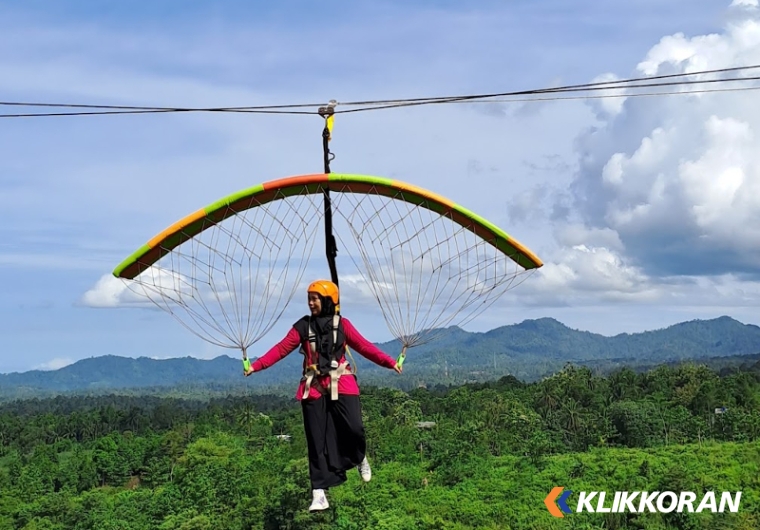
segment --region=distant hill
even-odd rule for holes
[[[168,385],[173,386],[202,381],[212,381],[226,379],[242,373],[242,363],[228,356],[221,356],[211,360],[202,360],[190,357],[159,360],[144,357],[134,358],[105,355],[81,360],[57,370],[36,370],[18,373],[0,374],[0,387],[22,386],[66,391],[78,389],[145,387]]]
[[[662,329],[610,337],[570,328],[549,317],[500,327],[483,333],[468,332],[456,327],[446,328],[436,341],[409,350],[403,376],[398,376],[376,366],[354,352],[361,379],[365,384],[383,382],[405,386],[437,382],[450,383],[497,378],[508,373],[525,380],[533,380],[552,373],[567,363],[584,364],[603,370],[624,366],[650,366],[687,360],[734,358],[760,353],[760,327],[741,323],[729,317],[684,322]],[[55,371],[33,371],[0,375],[0,395],[26,395],[41,391],[54,392],[95,391],[113,389],[215,385],[219,388],[259,388],[286,384],[294,388],[300,374],[301,355],[294,352],[274,367],[244,379],[240,360],[225,355],[205,361],[188,357],[162,360],[119,357],[109,355],[85,359]],[[400,350],[399,343],[392,341],[377,345],[394,358]]]
[[[501,327],[481,334],[460,331],[452,336],[452,346],[458,349],[465,347],[481,352],[490,351],[514,356],[539,355],[563,361],[575,361],[617,358],[660,360],[667,360],[753,353],[760,351],[760,327],[743,324],[727,316],[712,320],[683,322],[664,329],[631,334],[627,333],[609,337],[584,331],[574,330],[551,318],[525,321],[519,324]]]

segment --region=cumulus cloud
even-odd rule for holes
[[[362,274],[354,273],[340,275],[340,282],[341,302],[347,306],[350,305],[354,307],[374,307],[377,303],[376,297],[371,285]],[[393,287],[388,282],[384,282],[380,280],[376,280],[375,285],[375,289],[388,290]]]
[[[591,100],[590,104],[596,112],[598,116],[609,117],[614,117],[622,111],[625,100],[623,96],[612,97],[595,100]],[[620,79],[618,76],[612,73],[605,73],[594,78],[591,82],[594,83],[612,83]],[[622,91],[617,90],[617,94],[622,94]]]
[[[576,138],[572,181],[567,189],[554,184],[539,184],[512,196],[509,213],[511,221],[552,226],[555,247],[541,250],[546,265],[511,295],[503,306],[518,304],[546,307],[628,304],[682,307],[754,307],[760,305],[760,177],[760,112],[754,91],[712,92],[653,97],[632,97],[630,90],[627,97],[591,100],[588,104],[597,121]],[[629,72],[598,74],[591,82],[609,82],[621,79],[745,66],[760,63],[760,15],[757,0],[734,0],[724,28],[714,34],[690,36],[679,33],[661,38]],[[753,77],[758,72],[752,70],[724,75]],[[673,91],[694,91],[696,87],[673,88]]]
[[[758,0],[733,0],[730,7],[742,7],[754,9],[757,9],[760,4],[759,4]]]
[[[760,282],[748,280],[744,275],[730,273],[711,276],[673,276],[661,277],[648,275],[622,254],[609,248],[579,245],[561,249],[531,278],[499,302],[498,306],[504,308],[519,305],[530,307],[605,307],[631,305],[677,308],[682,307],[697,311],[701,308],[733,308],[755,308],[760,306]]]
[[[652,98],[617,99],[608,104],[594,103],[600,124],[581,135],[577,144],[579,168],[571,188],[576,214],[589,234],[607,233],[628,263],[636,266],[645,274],[660,278],[682,275],[717,275],[739,272],[747,274],[760,274],[760,177],[760,107],[755,106],[756,92],[741,92],[689,94]],[[688,37],[680,33],[662,38],[636,67],[636,75],[646,76],[743,66],[760,62],[760,21],[755,11],[745,11],[743,16],[733,18],[720,33]],[[734,6],[756,7],[757,1],[734,1]],[[597,79],[614,79],[610,74]]]
[[[549,194],[549,187],[543,183],[532,187],[516,195],[508,201],[507,211],[510,222],[533,222],[543,217],[546,213],[539,207],[542,206]]]
[[[81,302],[86,306],[97,308],[108,308],[117,307],[126,303],[133,294],[127,287],[123,281],[110,274],[102,276],[91,289],[87,290],[82,297]]]
[[[569,224],[558,227],[555,236],[558,242],[564,247],[576,247],[589,245],[593,247],[601,247],[615,251],[619,251],[623,250],[623,246],[618,234],[613,230],[609,228],[589,228],[580,224]]]
[[[35,370],[41,370],[48,371],[57,370],[74,363],[74,360],[70,358],[66,357],[67,358],[54,358],[46,362],[37,365],[32,368]]]
[[[532,305],[544,305],[555,306],[559,305],[633,301],[638,302],[651,302],[658,299],[660,291],[640,269],[630,264],[615,250],[603,247],[591,247],[582,244],[562,249],[537,272],[536,276],[521,286],[516,296]]]
[[[570,198],[567,192],[560,187],[544,183],[539,183],[524,190],[513,194],[507,201],[507,216],[510,223],[538,223],[547,218],[553,221],[566,221],[570,213]]]

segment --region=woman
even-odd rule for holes
[[[346,481],[346,471],[356,466],[364,482],[371,480],[371,470],[365,454],[366,444],[357,380],[345,357],[346,345],[379,365],[402,372],[395,360],[380,350],[361,335],[346,318],[339,316],[339,289],[332,281],[318,280],[309,285],[307,290],[310,313],[297,321],[283,339],[251,364],[245,375],[268,368],[289,354],[299,346],[304,357],[303,374],[296,396],[301,403],[308,448],[309,467],[313,498],[309,511],[323,510],[329,507],[325,491]]]

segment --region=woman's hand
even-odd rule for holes
[[[244,370],[244,376],[246,376],[246,377],[250,375],[255,372],[252,365],[248,370]]]
[[[401,366],[397,363],[396,363],[393,368],[394,370],[395,371],[400,374],[401,372],[402,374],[402,366]]]

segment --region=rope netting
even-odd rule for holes
[[[410,203],[402,190],[390,193],[388,187],[376,188],[365,183],[353,188],[351,183],[330,183],[334,234],[339,242],[339,253],[351,259],[381,309],[390,333],[401,342],[404,350],[431,341],[449,326],[461,326],[471,321],[531,273],[516,263],[515,257],[497,247],[500,239],[495,235],[475,235],[488,233],[476,221],[459,218],[427,199],[417,197]],[[216,212],[217,223],[206,217],[201,231],[196,224],[189,233],[177,235],[186,241],[165,250],[166,254],[132,280],[125,280],[130,289],[172,315],[190,331],[214,345],[243,350],[243,354],[275,325],[298,290],[317,242],[323,243],[323,186],[301,186],[278,191],[274,198],[258,202],[255,195],[237,211]]]
[[[513,260],[513,256],[497,248],[495,236],[485,238],[473,233],[475,221],[462,225],[453,220],[452,214],[436,212],[428,199],[414,204],[403,199],[403,190],[389,196],[386,189],[380,193],[374,189],[353,193],[349,184],[332,195],[335,214],[346,223],[347,230],[335,233],[345,247],[354,242],[359,255],[351,258],[379,304],[390,332],[406,349],[435,340],[449,326],[464,326],[487,309],[507,291],[517,286],[536,269],[527,271]]]
[[[315,233],[321,226],[321,196],[302,193],[286,197],[280,194],[275,200],[237,211],[217,224],[207,220],[209,226],[169,251],[160,259],[132,280],[124,280],[131,290],[170,314],[190,331],[209,343],[226,348],[237,348],[244,352],[270,330],[284,312],[298,288],[314,247]]]

